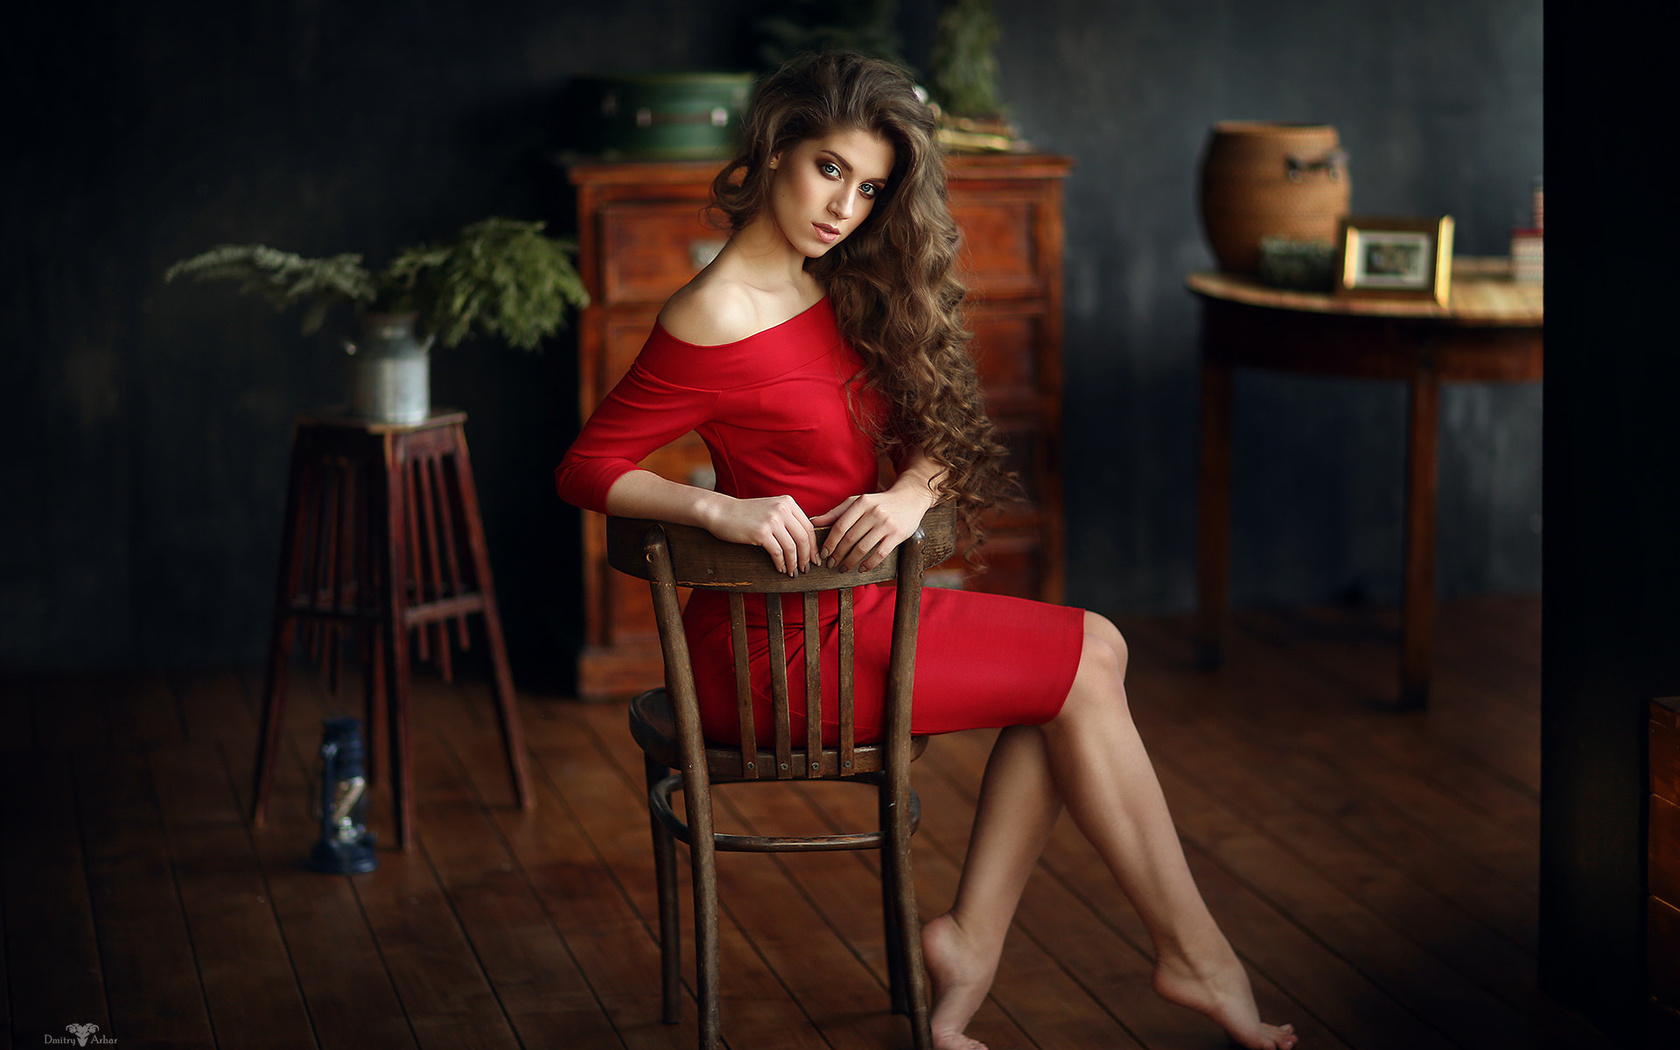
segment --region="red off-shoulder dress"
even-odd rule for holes
[[[841,335],[829,300],[825,299],[783,323],[736,342],[705,346],[679,341],[657,324],[632,367],[591,416],[556,472],[559,495],[582,508],[604,512],[609,487],[650,453],[692,430],[699,434],[711,452],[718,491],[744,499],[789,494],[811,517],[835,508],[848,497],[878,489],[876,446],[858,424],[880,419],[884,406],[858,379],[863,363]],[[913,711],[913,732],[933,734],[965,729],[1046,722],[1058,712],[1074,679],[1083,641],[1083,613],[1077,609],[979,592],[927,587],[922,598]],[[714,740],[738,742],[727,608],[723,594],[695,591],[684,612],[706,734]],[[856,603],[856,723],[860,740],[879,736],[893,606],[891,587],[860,587]],[[803,637],[798,603],[787,603],[786,653],[791,666],[803,665]],[[755,669],[769,660],[762,608],[750,636]],[[803,674],[789,675],[796,711],[802,709]],[[767,710],[761,706],[760,741],[770,734]],[[833,666],[824,668],[825,681],[837,680]],[[767,674],[755,686],[768,697]],[[806,731],[796,723],[795,740]]]

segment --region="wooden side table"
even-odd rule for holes
[[[528,809],[532,802],[517,705],[496,604],[482,523],[465,440],[463,411],[438,410],[417,424],[387,424],[328,414],[296,420],[253,796],[252,824],[263,824],[278,750],[289,668],[300,623],[314,629],[313,646],[336,687],[344,628],[351,628],[363,642],[369,780],[384,763],[377,760],[387,732],[398,845],[405,849],[412,843],[412,801],[408,777],[410,654],[434,661],[447,679],[452,677],[452,644],[468,647],[467,615],[482,615],[493,669],[493,688],[510,771],[519,805]]]
[[[1456,259],[1449,301],[1444,307],[1431,301],[1370,299],[1268,288],[1249,278],[1223,273],[1195,273],[1187,282],[1201,309],[1201,432],[1198,558],[1199,594],[1198,660],[1204,667],[1221,664],[1229,632],[1231,409],[1234,368],[1247,367],[1313,375],[1405,381],[1409,386],[1402,634],[1397,707],[1414,708],[1426,705],[1432,669],[1439,392],[1441,382],[1517,382],[1543,379],[1543,284],[1512,282],[1507,259]]]

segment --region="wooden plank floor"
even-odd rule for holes
[[[323,714],[354,713],[353,687],[335,701],[306,673],[293,693],[270,824],[254,834],[245,824],[255,743],[256,670],[0,680],[0,767],[3,771],[0,945],[5,961],[0,1031],[23,1048],[89,1023],[119,1047],[399,1047],[662,1048],[694,1045],[693,1003],[677,1028],[659,1023],[652,878],[638,759],[618,706],[522,697],[538,801],[533,812],[514,810],[487,689],[419,675],[415,738],[419,844],[408,854],[383,849],[378,871],[358,878],[312,874],[300,864],[314,839],[309,787]],[[1184,619],[1128,619],[1131,697],[1204,893],[1251,970],[1267,1016],[1294,1021],[1307,1048],[1607,1048],[1597,1033],[1535,991],[1539,748],[1539,599],[1483,598],[1444,605],[1436,696],[1428,712],[1392,714],[1370,704],[1392,690],[1396,655],[1393,613],[1339,609],[1243,613],[1226,670],[1193,671]],[[724,1013],[730,1047],[867,1050],[908,1046],[904,1021],[888,1014],[873,857],[722,857]],[[1149,990],[1149,947],[1138,920],[1066,820],[1027,892],[992,995],[971,1031],[995,1048],[1214,1048],[1224,1041],[1198,1017],[1160,1002]],[[989,732],[937,739],[917,770],[925,817],[915,844],[923,914],[942,911],[954,890]],[[867,813],[865,793],[841,789],[731,793],[724,812],[729,823],[756,828],[843,822]],[[388,797],[375,794],[375,826],[389,839]]]

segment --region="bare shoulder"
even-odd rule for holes
[[[724,266],[722,256],[671,297],[659,314],[660,325],[672,336],[689,344],[712,346],[736,342],[783,323],[813,306],[825,294],[819,282],[800,271],[795,278],[764,279],[763,275]]]
[[[684,342],[704,346],[724,344],[744,339],[761,329],[759,304],[748,286],[739,281],[711,276],[703,273],[673,295],[666,303],[659,316],[659,323],[669,334]]]

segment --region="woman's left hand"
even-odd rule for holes
[[[832,510],[810,518],[814,526],[833,525],[818,552],[824,564],[847,571],[860,568],[865,571],[878,567],[899,544],[914,534],[926,512],[934,504],[934,493],[927,484],[899,484],[886,491],[850,497]]]

